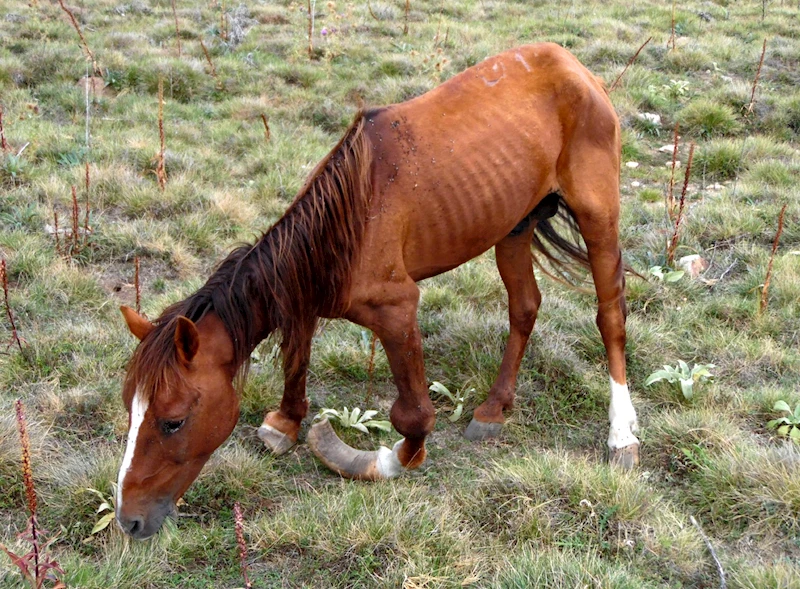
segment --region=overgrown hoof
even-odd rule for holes
[[[274,455],[281,455],[285,453],[296,444],[296,440],[267,424],[262,424],[258,429],[258,435],[265,445],[271,450]]]
[[[498,437],[502,429],[502,423],[494,422],[481,422],[473,418],[466,430],[464,436],[471,441],[479,441]]]
[[[396,453],[384,447],[377,451],[369,451],[357,450],[349,446],[340,440],[326,418],[311,427],[306,438],[307,444],[314,454],[326,467],[344,477],[349,479],[375,481],[390,478],[399,474],[401,467],[396,457]]]
[[[626,470],[631,470],[639,465],[639,443],[635,443],[621,448],[609,448],[609,453],[608,458],[609,464],[621,467]]]

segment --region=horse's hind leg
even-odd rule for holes
[[[531,243],[535,222],[531,222],[525,230],[516,235],[510,235],[497,244],[495,248],[498,269],[508,293],[510,330],[507,344],[497,379],[489,392],[488,397],[475,411],[472,420],[465,433],[466,438],[474,441],[497,436],[504,421],[503,411],[511,408],[513,403],[517,376],[527,343],[533,328],[541,301],[541,295],[537,285],[533,271],[531,248]]]
[[[597,324],[607,353],[610,378],[611,394],[609,413],[610,427],[608,440],[609,461],[630,469],[639,463],[639,441],[633,433],[639,428],[626,381],[625,343],[626,339],[625,321],[626,317],[624,272],[618,238],[619,203],[618,180],[618,167],[607,152],[594,153],[579,160],[592,163],[591,169],[583,167],[577,177],[566,177],[561,182],[565,200],[574,213],[586,245],[592,274],[598,298]]]

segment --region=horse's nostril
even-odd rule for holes
[[[135,536],[137,535],[137,532],[141,530],[143,526],[143,524],[142,520],[138,519],[135,519],[131,522],[131,526],[129,531],[130,535]]]
[[[129,519],[124,519],[120,518],[119,521],[120,525],[124,532],[134,537],[135,537],[143,530],[144,526],[144,520],[141,516],[136,516]]]

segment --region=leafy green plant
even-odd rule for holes
[[[789,414],[770,421],[766,424],[769,429],[776,429],[779,436],[785,436],[796,443],[800,443],[800,403],[796,404],[794,411],[792,411],[788,403],[783,400],[778,400],[773,407],[773,411],[782,411]]]
[[[685,271],[681,270],[674,270],[670,267],[654,266],[649,269],[649,273],[657,278],[658,280],[666,282],[675,282],[681,279],[685,275]]]
[[[85,491],[96,495],[100,500],[100,504],[96,511],[97,514],[103,514],[95,524],[90,533],[90,536],[83,540],[86,542],[91,541],[91,537],[106,529],[114,519],[116,510],[115,501],[117,490],[117,484],[112,482],[111,485],[113,493],[109,496],[94,488],[86,488]]]
[[[454,408],[452,413],[448,418],[450,422],[455,422],[460,418],[463,411],[463,406],[467,395],[475,390],[474,388],[460,395],[458,393],[454,394],[444,385],[437,381],[433,381],[429,388],[430,391],[446,398],[452,403]]]
[[[695,383],[704,381],[714,377],[709,369],[714,368],[715,364],[696,364],[690,369],[685,361],[679,360],[675,368],[665,364],[663,369],[654,372],[646,379],[645,386],[648,386],[658,381],[665,380],[670,383],[674,383],[679,382],[683,396],[686,400],[691,400],[694,395],[693,387]]]
[[[373,417],[379,413],[375,410],[367,410],[362,413],[361,408],[355,407],[351,411],[345,406],[342,411],[328,408],[323,408],[314,419],[335,418],[343,427],[355,429],[364,433],[368,433],[369,429],[376,429],[387,432],[391,431],[391,422],[384,420],[374,420]]]
[[[650,85],[648,88],[649,91],[654,92],[659,91],[668,97],[673,100],[677,100],[686,96],[690,85],[689,81],[670,79],[669,84],[662,84],[659,89],[654,85]]]
[[[11,184],[15,186],[21,182],[24,175],[25,175],[27,167],[26,161],[21,157],[22,151],[15,155],[11,153],[6,154],[1,160],[0,171],[2,171],[3,175],[9,179]]]

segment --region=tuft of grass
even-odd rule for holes
[[[704,138],[736,135],[741,131],[742,125],[736,113],[729,107],[706,98],[698,98],[685,106],[678,114],[682,130],[694,136]]]
[[[709,180],[729,180],[735,178],[741,169],[745,169],[747,165],[743,159],[743,147],[742,142],[728,139],[724,139],[701,144],[697,154],[695,164]]]
[[[567,589],[590,586],[607,589],[646,589],[660,587],[659,583],[642,578],[624,564],[611,564],[593,554],[586,554],[579,550],[558,550],[542,553],[526,547],[518,556],[508,559],[502,571],[493,582],[493,586],[505,589],[523,589],[531,587],[546,587],[556,589]]]

